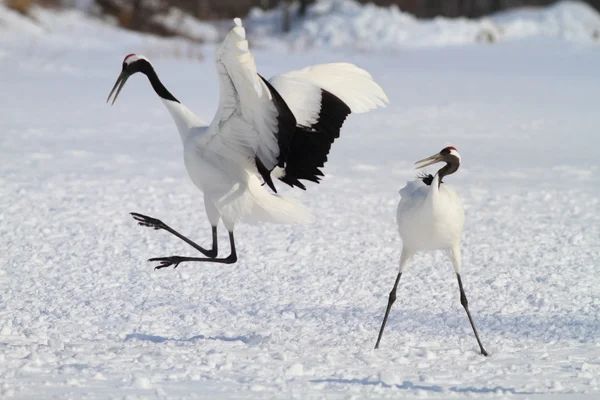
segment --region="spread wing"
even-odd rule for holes
[[[363,113],[379,107],[384,107],[390,102],[382,88],[376,83],[367,71],[349,63],[340,62],[316,65],[297,70],[287,72],[276,76],[270,79],[271,83],[284,98],[298,120],[298,124],[311,125],[318,121],[318,116],[321,109],[321,94],[323,90],[332,94],[348,106],[352,113]]]
[[[269,172],[278,164],[281,148],[294,133],[296,120],[283,101],[284,107],[278,106],[276,93],[264,79],[257,74],[255,60],[249,49],[245,31],[240,19],[235,18],[236,26],[230,31],[216,52],[216,64],[220,85],[220,98],[218,110],[211,124],[214,134],[208,146],[225,157],[241,162],[253,160],[256,164],[258,170],[266,181],[270,181]]]
[[[255,164],[257,171],[275,192],[270,171],[279,166],[274,175],[290,186],[305,187],[299,180],[318,182],[323,174],[320,169],[325,163],[332,144],[339,135],[340,130],[347,116],[352,112],[361,113],[385,105],[389,100],[381,88],[373,80],[369,73],[351,64],[339,63],[318,65],[279,75],[267,81],[257,74],[255,60],[249,49],[245,31],[240,20],[236,18],[234,27],[216,50],[216,64],[220,85],[220,98],[219,107],[210,128],[213,134],[208,146],[218,154],[241,163],[252,160]]]
[[[292,71],[273,77],[269,81],[292,111],[298,124],[296,131],[274,175],[288,185],[306,189],[301,180],[306,180],[318,183],[323,175],[321,169],[327,160],[333,142],[339,137],[342,126],[350,113],[363,113],[375,108],[385,106],[389,101],[383,90],[372,78],[368,72],[352,64],[346,63],[333,63],[310,66],[300,70]]]

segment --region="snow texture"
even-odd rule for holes
[[[218,82],[213,60],[214,46],[205,46],[206,61],[155,59],[142,47],[157,40],[80,20],[80,14],[68,13],[60,18],[72,19],[73,33],[39,34],[35,52],[27,49],[28,39],[4,30],[0,36],[0,130],[0,398],[185,398],[240,399],[301,398],[351,399],[418,398],[596,399],[600,394],[600,181],[599,153],[600,53],[594,44],[546,37],[481,46],[445,47],[365,54],[314,49],[296,53],[277,47],[252,48],[261,74],[267,76],[317,63],[348,61],[368,70],[391,98],[391,106],[363,115],[351,115],[332,151],[321,185],[309,185],[306,192],[282,188],[283,195],[299,198],[319,219],[312,226],[242,225],[236,228],[239,262],[232,266],[182,265],[177,269],[154,271],[147,257],[196,254],[190,247],[164,232],[138,227],[128,213],[134,211],[154,216],[206,246],[210,240],[210,226],[204,215],[202,197],[186,175],[177,128],[143,76],[131,77],[114,108],[104,103],[127,53],[147,53],[168,89],[207,121],[218,107]],[[412,163],[448,145],[456,146],[462,157],[461,170],[446,179],[462,197],[466,215],[462,275],[471,310],[490,358],[481,357],[462,307],[451,265],[440,252],[418,254],[407,267],[379,351],[372,350],[402,252],[394,218],[401,188],[417,175]],[[222,252],[228,252],[226,231],[219,232]]]

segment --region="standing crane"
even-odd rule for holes
[[[389,296],[388,303],[375,347],[379,348],[384,329],[392,306],[396,299],[397,287],[405,267],[414,254],[421,251],[444,250],[452,262],[457,277],[461,303],[465,310],[483,356],[488,355],[482,344],[468,307],[468,301],[463,286],[461,275],[461,253],[460,244],[464,221],[464,210],[462,202],[457,193],[449,186],[442,182],[443,178],[457,171],[460,165],[461,158],[455,147],[448,146],[436,154],[416,162],[418,168],[422,168],[438,162],[447,163],[433,176],[429,174],[420,176],[418,180],[409,182],[400,191],[401,199],[398,206],[397,215],[397,223],[403,246],[401,255],[399,272]]]
[[[162,83],[148,59],[142,55],[128,54],[122,64],[122,70],[106,101],[114,103],[129,77],[139,72],[145,75],[174,120],[183,144],[185,166],[192,181],[203,193],[206,213],[212,228],[212,245],[210,249],[202,247],[159,220],[139,213],[130,213],[140,225],[168,232],[182,240],[204,255],[200,257],[175,256],[152,258],[148,261],[158,262],[157,269],[178,265],[183,262],[206,262],[232,264],[237,261],[233,228],[237,222],[308,223],[315,221],[312,213],[296,200],[278,195],[273,179],[278,179],[292,187],[306,189],[301,180],[319,182],[331,145],[338,136],[343,123],[350,113],[361,113],[386,105],[389,101],[381,87],[375,83],[369,73],[349,63],[336,63],[317,65],[279,75],[267,80],[257,73],[255,60],[249,48],[245,30],[240,19],[236,17],[234,27],[216,50],[216,65],[220,86],[219,106],[211,124],[206,124],[171,94]],[[221,219],[228,231],[231,252],[227,257],[218,258],[217,225]]]

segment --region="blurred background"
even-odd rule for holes
[[[270,9],[279,8],[287,18],[291,18],[291,6],[297,2],[297,13],[300,17],[305,15],[309,6],[318,0],[168,0],[10,0],[3,0],[8,7],[25,14],[35,5],[56,8],[65,8],[82,7],[90,11],[94,8],[94,12],[116,17],[123,26],[133,29],[148,30],[152,17],[169,12],[169,8],[175,7],[199,19],[206,20],[229,18],[236,16],[245,16],[253,8]],[[454,17],[476,17],[511,8],[525,6],[539,6],[548,5],[555,2],[551,0],[355,0],[359,3],[369,3],[381,6],[395,6],[420,18],[432,18],[437,16]],[[585,1],[596,8],[600,7],[600,0],[590,0]]]
[[[36,9],[40,7],[56,10],[78,10],[94,17],[130,30],[168,37],[179,36],[196,42],[213,41],[219,37],[212,32],[193,27],[195,21],[211,21],[218,26],[218,21],[235,17],[253,17],[254,22],[266,13],[268,22],[261,21],[262,31],[269,25],[268,33],[273,34],[290,32],[307,18],[335,13],[357,14],[359,10],[367,10],[374,14],[385,10],[398,15],[405,13],[420,19],[432,19],[440,17],[453,18],[480,18],[502,11],[517,8],[534,8],[552,5],[555,1],[543,0],[346,0],[157,0],[4,0],[4,7],[36,21]],[[491,27],[476,35],[476,40],[494,41],[502,34],[501,29]],[[597,10],[600,9],[600,0],[589,0],[585,2]],[[0,29],[8,24],[7,18],[0,13]],[[599,33],[592,28],[592,36],[596,37]]]

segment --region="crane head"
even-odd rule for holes
[[[141,55],[135,54],[128,54],[124,59],[122,65],[122,70],[107,99],[107,103],[110,102],[111,97],[115,92],[111,105],[114,104],[120,92],[124,86],[129,77],[138,72],[146,73],[145,71],[151,67],[149,60],[145,57]]]
[[[414,164],[421,164],[416,167],[418,169],[440,162],[445,162],[449,164],[460,164],[461,157],[456,148],[452,146],[448,146],[443,149],[438,153],[436,154],[418,161]]]

